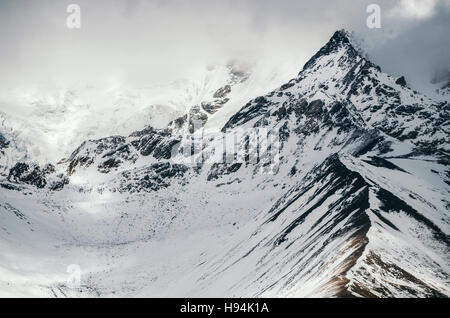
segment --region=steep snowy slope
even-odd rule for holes
[[[54,168],[17,166],[1,181],[0,198],[0,290],[6,295],[77,296],[282,296],[435,297],[450,296],[450,249],[449,106],[445,103],[435,102],[405,86],[402,80],[386,75],[359,52],[348,32],[342,30],[335,33],[328,43],[307,63],[297,77],[268,94],[253,99],[229,118],[223,112],[225,108],[200,105],[194,119],[201,122],[198,129],[190,130],[191,113],[174,121],[168,129],[146,128],[129,134],[85,141],[66,159],[59,162]],[[68,286],[66,268],[74,263],[82,269],[81,286]],[[224,121],[221,132],[210,130],[200,114],[208,116],[207,123]],[[223,87],[212,98],[222,100],[234,90]]]

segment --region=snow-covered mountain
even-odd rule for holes
[[[348,31],[340,30],[335,33],[327,44],[307,62],[299,75],[273,91],[245,102],[233,114],[232,93],[251,79],[245,72],[239,72],[214,88],[208,98],[202,98],[164,128],[146,127],[127,134],[85,141],[66,158],[52,165],[33,165],[18,161],[1,182],[0,199],[0,290],[4,295],[77,296],[265,296],[450,297],[450,170],[449,143],[450,107],[448,103],[433,100],[408,88],[404,79],[390,77],[365,57]],[[80,286],[68,286],[66,268],[75,263],[82,271]],[[0,138],[0,152],[9,148],[10,139]],[[222,123],[220,131],[212,129],[212,124]]]
[[[257,94],[261,94],[282,84],[286,79],[286,69],[290,64],[279,69],[245,61],[244,59],[231,59],[224,63],[212,63],[198,70],[185,79],[176,80],[166,84],[139,86],[126,85],[118,80],[110,80],[102,84],[88,85],[76,85],[68,88],[64,87],[35,86],[0,91],[0,133],[9,134],[20,149],[23,157],[31,158],[41,164],[51,161],[55,162],[70,155],[74,148],[85,140],[101,138],[116,134],[127,135],[148,125],[159,129],[167,127],[170,122],[189,113],[204,118],[214,117],[215,121],[226,120],[219,110],[226,104],[225,118],[230,110],[235,112],[246,102]]]

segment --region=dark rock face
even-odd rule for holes
[[[188,129],[189,133],[193,133],[204,126],[208,120],[208,116],[202,112],[199,106],[196,106],[192,107],[189,113],[189,118]]]
[[[188,118],[188,114],[183,115],[185,116],[180,117],[169,123],[169,128],[177,130],[182,128],[185,124],[186,123]]]
[[[224,98],[222,99],[216,100],[213,102],[203,102],[201,106],[202,106],[202,109],[206,111],[209,114],[213,114],[215,113],[225,105],[229,100],[228,98]]]
[[[221,176],[228,175],[237,171],[241,168],[242,164],[242,163],[225,164],[225,163],[217,163],[212,166],[207,178],[208,181],[219,179]]]
[[[9,171],[8,181],[16,183],[23,183],[36,186],[38,188],[43,188],[47,185],[47,181],[45,177],[45,173],[36,165],[30,165],[26,163],[18,163]]]
[[[56,191],[62,190],[65,185],[69,184],[69,178],[63,174],[54,175],[56,171],[55,167],[49,163],[42,168],[35,164],[31,164],[20,162],[10,169],[10,171],[7,180],[12,183],[21,184],[26,184],[34,186],[40,189],[47,187],[51,190]]]
[[[406,87],[407,85],[406,80],[404,76],[402,76],[398,78],[395,83],[401,86]]]
[[[84,142],[64,163],[68,163],[68,167],[67,171],[69,176],[75,173],[76,169],[82,167],[87,168],[95,164],[98,171],[102,173],[109,173],[117,169],[125,163],[134,164],[140,156],[146,157],[151,156],[156,159],[170,159],[174,150],[181,139],[173,134],[169,129],[159,130],[149,127],[144,129],[133,133],[128,137],[117,136]]]
[[[155,159],[170,159],[173,146],[181,141],[177,138],[173,137],[170,130],[156,130],[151,127],[149,127],[141,131],[136,132],[130,135],[132,139],[131,144],[142,156],[148,156],[152,155]]]
[[[354,220],[349,220],[347,226],[349,231],[351,226],[362,227],[367,227],[371,224],[368,218],[363,212],[370,207],[368,193],[367,189],[363,191],[368,185],[361,176],[357,173],[347,169],[345,165],[341,163],[338,155],[334,154],[326,159],[323,163],[309,173],[305,179],[305,183],[291,190],[286,197],[278,201],[272,208],[270,212],[271,216],[266,222],[273,222],[282,216],[285,210],[307,191],[317,185],[321,186],[317,192],[322,199],[309,209],[305,211],[284,230],[274,244],[278,245],[285,241],[289,233],[297,226],[303,222],[306,217],[322,204],[322,202],[338,191],[344,190],[345,194],[332,206],[329,206],[329,213],[332,213],[334,208],[339,207],[341,215],[336,219],[333,219],[333,224],[338,225],[340,221],[350,215],[357,209]],[[351,196],[359,192],[358,197]],[[340,204],[347,201],[345,206]],[[333,182],[326,182],[327,179]],[[346,198],[352,198],[351,200],[347,200]],[[297,195],[292,194],[297,193]]]
[[[214,93],[213,97],[216,98],[223,98],[227,96],[231,91],[231,86],[229,85],[225,85],[225,86],[219,89]]]
[[[119,136],[115,136],[92,141],[84,142],[78,149],[74,151],[67,161],[69,162],[68,171],[69,176],[73,174],[77,167],[89,167],[99,158],[103,161],[99,163],[99,168],[106,172],[112,167],[112,157],[116,162],[119,160],[125,160],[133,162],[137,159],[137,155],[132,150],[125,137]]]
[[[148,156],[154,151],[156,147],[164,138],[164,134],[160,134],[156,132],[153,128],[149,128],[139,132],[132,134],[132,137],[138,137],[136,140],[132,141],[132,145],[139,151],[142,156]]]
[[[267,112],[270,105],[270,103],[263,95],[251,101],[239,111],[239,112],[232,116],[222,129],[222,132],[224,132],[228,129],[234,128],[247,122]]]
[[[185,166],[180,164],[172,164],[168,162],[160,162],[141,169],[127,171],[121,174],[119,184],[119,186],[113,189],[120,192],[128,192],[133,193],[138,192],[148,192],[157,191],[168,187],[174,180],[183,181],[183,177],[189,169]]]
[[[263,97],[250,102],[239,112],[232,117],[225,126],[222,131],[236,127],[245,123],[255,118],[260,118],[255,123],[253,127],[270,126],[278,122],[284,123],[279,130],[281,140],[285,141],[289,135],[289,123],[294,115],[296,123],[292,130],[299,135],[310,135],[316,133],[324,127],[330,128],[337,127],[339,132],[347,132],[353,129],[361,129],[363,124],[361,119],[350,112],[349,108],[355,107],[351,103],[335,102],[327,105],[323,100],[314,100],[309,102],[305,99],[292,96],[280,105],[269,101]]]
[[[23,187],[15,185],[10,183],[5,182],[1,182],[3,183],[0,183],[0,187],[7,190],[16,191],[22,191],[23,189]]]
[[[102,173],[107,173],[111,171],[111,169],[119,167],[122,162],[121,160],[114,158],[110,158],[105,161],[98,166],[98,170]]]
[[[296,83],[296,81],[295,80],[291,80],[291,81],[281,86],[280,89],[282,91],[286,90],[291,87],[293,87]]]
[[[5,137],[0,133],[0,152],[3,149],[8,147],[9,145],[9,141],[7,141]]]
[[[69,184],[69,180],[68,177],[62,174],[60,174],[56,176],[56,180],[51,181],[49,187],[50,190],[55,191],[59,191],[63,189],[65,185]]]

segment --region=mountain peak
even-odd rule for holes
[[[342,48],[347,48],[349,52],[352,56],[356,56],[360,54],[358,52],[355,48],[353,44],[353,33],[344,29],[339,29],[341,30],[336,31],[330,39],[311,59],[305,64],[303,69],[310,68],[320,57],[329,55],[338,51]]]
[[[331,38],[328,43],[335,43],[346,44],[350,44],[351,40],[353,37],[353,33],[344,29],[340,29],[335,32]]]

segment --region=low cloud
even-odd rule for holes
[[[210,63],[220,63],[236,57],[257,61],[263,66],[275,68],[282,63],[292,63],[292,74],[286,74],[287,79],[300,70],[304,62],[322,46],[336,29],[345,28],[354,30],[366,40],[369,55],[387,71],[397,74],[405,74],[414,85],[421,85],[430,80],[434,72],[450,67],[450,46],[448,34],[450,17],[448,0],[403,1],[366,1],[336,0],[329,1],[265,0],[166,0],[150,1],[130,0],[62,1],[40,0],[33,1],[17,0],[2,0],[0,4],[0,40],[2,47],[0,51],[0,83],[4,89],[33,84],[64,86],[103,83],[128,83],[132,85],[149,85],[192,76],[200,68]],[[82,8],[82,29],[70,31],[65,25],[67,5],[77,2]],[[369,29],[365,25],[367,16],[366,9],[367,5],[374,2],[380,5],[382,12],[382,29]]]

